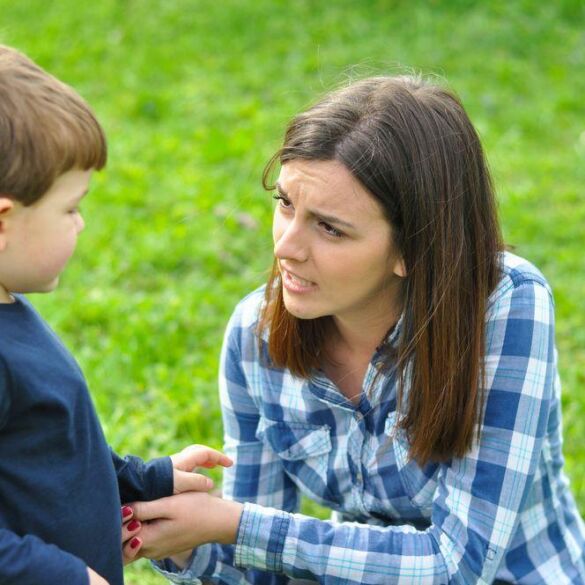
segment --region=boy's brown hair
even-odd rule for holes
[[[103,168],[107,158],[107,148],[104,132],[92,111],[82,98],[71,88],[43,70],[23,54],[9,47],[0,45],[0,195],[8,196],[26,206],[32,205],[48,191],[57,177],[72,169],[86,170]]]

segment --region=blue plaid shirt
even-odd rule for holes
[[[479,441],[464,458],[422,467],[408,457],[409,443],[397,426],[396,381],[392,373],[378,375],[379,355],[374,355],[364,381],[365,391],[357,408],[319,371],[308,381],[263,364],[255,331],[263,293],[261,288],[240,302],[228,326],[222,356],[220,382],[225,431],[225,449],[236,464],[225,472],[224,497],[246,503],[235,546],[205,545],[195,550],[187,568],[180,572],[169,560],[160,564],[160,570],[176,583],[196,583],[198,578],[215,583],[287,583],[290,576],[331,584],[491,584],[495,578],[519,584],[585,584],[585,530],[562,470],[560,396],[554,341],[554,320],[551,290],[541,274],[524,259],[505,253],[502,280],[491,296],[487,314],[486,403]],[[342,522],[319,520],[298,514],[300,493],[337,512]],[[400,322],[386,342],[395,344],[400,334]]]

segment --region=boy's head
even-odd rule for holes
[[[92,170],[100,170],[106,164],[107,150],[104,132],[87,104],[69,87],[45,72],[25,56],[11,48],[0,45],[0,295],[6,302],[9,292],[30,292],[51,290],[56,286],[59,274],[74,250],[77,234],[84,226],[76,206],[86,190]]]

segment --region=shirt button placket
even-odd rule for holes
[[[362,428],[360,424],[363,418],[362,414],[356,411],[353,415],[350,426],[350,435],[348,443],[349,449],[348,457],[351,458],[353,469],[355,469],[352,493],[355,507],[365,514],[366,510],[363,501],[363,484],[362,463],[361,458],[364,439]]]

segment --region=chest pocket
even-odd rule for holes
[[[281,460],[285,472],[304,493],[322,503],[330,503],[334,501],[327,485],[327,480],[329,465],[329,459],[332,447],[329,425],[312,425],[307,423],[282,421],[274,422],[262,418],[256,434],[258,438],[268,444]]]

